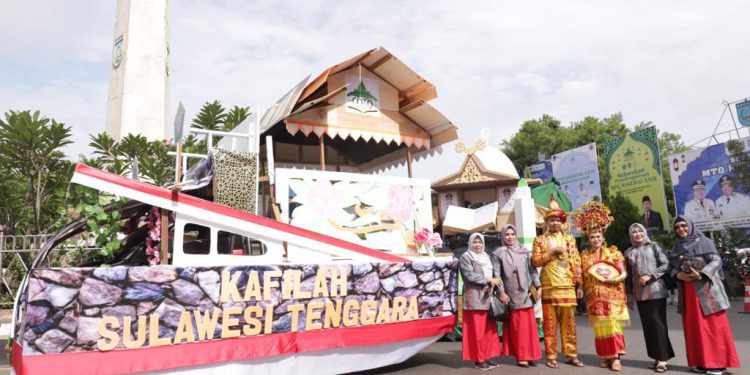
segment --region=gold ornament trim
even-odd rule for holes
[[[468,148],[463,142],[459,142],[455,145],[454,150],[459,153],[466,153],[467,155],[471,155],[477,151],[481,151],[486,147],[486,143],[484,139],[480,139],[475,142],[474,146]]]
[[[496,179],[485,176],[479,169],[473,159],[474,158],[469,157],[468,161],[461,176],[447,183],[446,185],[460,184],[480,182],[487,181],[495,181]]]

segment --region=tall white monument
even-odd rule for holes
[[[114,33],[110,79],[106,119],[106,133],[118,140],[130,133],[143,135],[150,140],[160,140],[166,138],[169,108],[170,43],[169,12],[170,0],[118,0]]]

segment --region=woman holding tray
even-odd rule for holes
[[[625,259],[615,246],[605,246],[604,233],[613,220],[609,209],[601,203],[592,201],[584,204],[573,214],[577,226],[586,233],[588,240],[588,246],[581,254],[581,265],[583,272],[583,287],[589,320],[594,331],[596,352],[601,361],[600,367],[618,371],[622,369],[620,357],[626,353],[625,347],[624,330],[629,324],[629,317],[623,280],[628,276],[625,270]]]
[[[674,224],[676,240],[669,258],[670,274],[677,279],[679,288],[678,299],[678,311],[682,316],[688,364],[695,371],[713,375],[723,374],[727,367],[739,368],[740,365],[726,311],[730,306],[722,281],[723,276],[721,259],[712,240],[704,236],[700,231],[695,229],[693,222],[684,216],[678,216]]]

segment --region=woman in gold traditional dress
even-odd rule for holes
[[[625,259],[615,246],[606,246],[604,239],[604,233],[611,222],[612,218],[607,207],[598,202],[587,202],[574,215],[579,228],[586,232],[588,240],[588,248],[581,252],[581,265],[583,272],[583,286],[589,319],[590,323],[594,330],[596,352],[601,361],[600,367],[609,368],[614,371],[620,371],[622,367],[620,357],[625,354],[624,328],[629,325],[629,317],[624,282],[627,275],[625,269]],[[606,269],[597,275],[591,270],[594,265]]]

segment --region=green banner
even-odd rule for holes
[[[657,131],[655,127],[648,127],[622,137],[615,138],[605,143],[604,150],[606,170],[609,180],[609,195],[613,196],[619,193],[623,195],[639,208],[640,218],[639,222],[647,228],[650,233],[661,232],[669,229],[669,220],[660,162]]]

